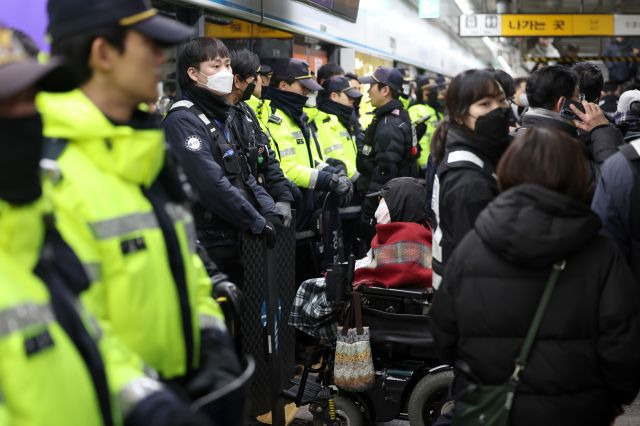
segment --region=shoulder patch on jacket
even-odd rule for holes
[[[185,147],[189,150],[195,152],[200,151],[202,148],[202,142],[200,138],[195,135],[192,135],[187,137],[185,141]]]
[[[395,109],[391,111],[391,114],[398,116],[399,116],[400,112],[400,110],[399,109]]]

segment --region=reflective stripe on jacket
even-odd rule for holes
[[[419,156],[417,161],[418,165],[421,169],[426,167],[430,151],[431,138],[439,122],[438,115],[435,110],[426,104],[415,104],[408,108],[408,112],[412,122],[416,127],[421,124],[426,124],[426,131],[419,140],[418,143],[420,150]]]
[[[59,277],[54,277],[48,285],[32,273],[41,256],[49,250],[61,251],[59,246],[43,246],[45,231],[43,214],[48,213],[48,205],[41,199],[33,203],[19,207],[0,202],[0,228],[15,236],[20,233],[27,237],[20,240],[3,239],[0,243],[0,354],[0,424],[23,425],[120,425],[130,409],[143,399],[162,389],[160,383],[143,375],[143,362],[108,331],[102,329],[74,298],[70,288],[65,287]],[[81,267],[65,263],[65,281],[71,281],[70,275],[80,275],[86,283]],[[67,326],[74,323],[80,327]]]
[[[182,205],[172,201],[158,178],[164,162],[164,141],[162,133],[154,124],[139,128],[111,123],[80,90],[62,94],[39,94],[38,105],[43,117],[45,137],[66,139],[68,143],[56,159],[61,177],[51,190],[58,228],[84,265],[92,265],[94,283],[82,295],[83,301],[93,314],[113,328],[117,335],[148,364],[166,378],[183,376],[199,365],[200,316],[215,319],[218,325],[223,318],[219,307],[211,297],[211,282],[196,252],[192,216]]]
[[[301,129],[290,117],[281,110],[272,108],[270,104],[265,103],[255,112],[260,121],[267,130],[267,134],[270,138],[271,149],[275,150],[282,170],[287,178],[300,187],[312,189],[316,188],[323,163],[317,151],[314,141],[309,141],[305,138]]]
[[[340,121],[336,115],[327,113],[320,110],[315,119],[315,124],[317,128],[317,134],[323,157],[326,158],[333,158],[341,161],[345,164],[348,177],[352,179],[357,175],[356,163],[357,153],[357,148],[355,140]]]

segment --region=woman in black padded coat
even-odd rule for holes
[[[468,380],[494,385],[505,383],[510,376],[554,262],[566,260],[566,268],[561,272],[518,387],[511,413],[511,425],[609,425],[622,406],[633,401],[640,387],[640,290],[626,263],[612,242],[598,234],[602,223],[584,202],[586,195],[586,164],[578,142],[554,129],[527,129],[513,142],[500,161],[497,169],[499,194],[479,215],[473,228],[457,246],[447,264],[443,282],[435,296],[431,312],[433,331],[445,362],[469,367],[471,375],[457,374],[459,391]]]

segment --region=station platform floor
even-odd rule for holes
[[[640,425],[640,396],[638,396],[631,406],[626,407],[625,414],[617,419],[614,426],[636,426]],[[297,414],[295,420],[288,426],[309,426],[313,425],[312,417],[306,407],[301,407]],[[409,421],[396,420],[391,422],[379,423],[376,426],[410,426]]]

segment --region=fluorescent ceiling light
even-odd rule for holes
[[[485,36],[481,38],[485,44],[489,49],[491,53],[495,55],[500,47],[499,45],[488,37]]]
[[[503,70],[512,76],[514,75],[513,69],[512,69],[503,56],[498,56],[497,60],[498,60],[499,63]]]
[[[455,0],[455,2],[457,6],[463,14],[473,14],[474,12],[473,6],[471,4],[469,0]]]

